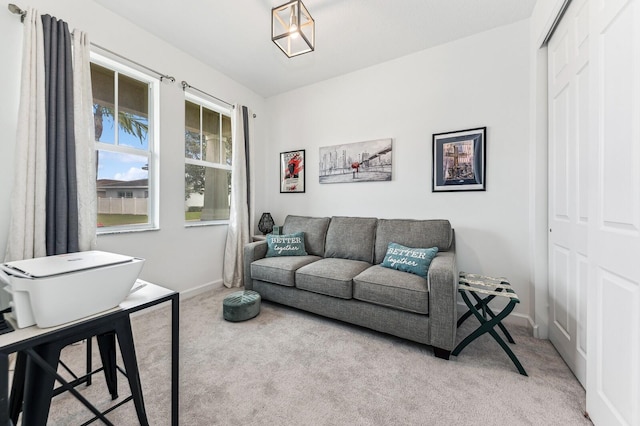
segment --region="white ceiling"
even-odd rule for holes
[[[283,4],[285,0],[95,0],[95,2],[133,22],[140,27],[193,56],[263,96],[267,97],[383,62],[477,33],[530,17],[535,0],[303,0],[316,23],[316,51],[288,59],[271,40],[271,8]]]

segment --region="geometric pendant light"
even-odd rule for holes
[[[315,47],[315,22],[304,5],[301,0],[293,0],[272,9],[272,40],[289,58],[313,51]]]

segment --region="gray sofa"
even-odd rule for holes
[[[448,359],[455,345],[457,313],[457,272],[455,254],[454,232],[448,220],[426,220],[382,219],[358,217],[306,217],[288,215],[281,230],[284,235],[304,231],[306,256],[265,257],[267,252],[266,240],[250,243],[244,246],[244,289],[257,291],[264,299],[432,346],[437,357]],[[431,263],[427,279],[414,274],[380,266],[384,258],[390,241],[412,248],[438,247],[438,253]]]

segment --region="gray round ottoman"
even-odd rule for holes
[[[260,305],[261,297],[259,293],[251,290],[245,290],[232,293],[225,297],[223,301],[223,316],[225,320],[235,322],[247,320],[252,318],[258,315],[260,311]]]

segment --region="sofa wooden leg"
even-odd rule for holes
[[[451,351],[436,347],[433,347],[434,355],[439,358],[446,360],[449,360],[451,353]]]

